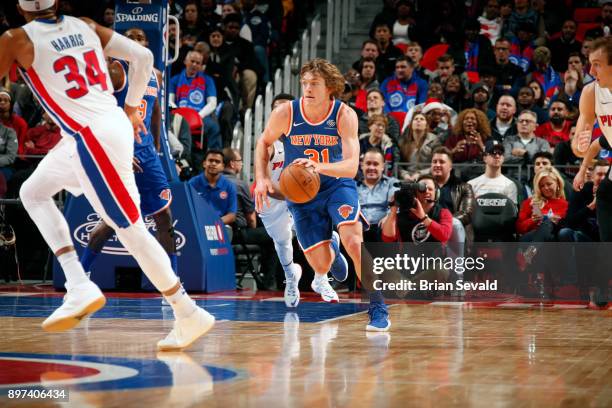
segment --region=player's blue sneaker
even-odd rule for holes
[[[366,331],[376,331],[383,332],[388,331],[391,325],[386,305],[384,303],[376,302],[372,302],[369,307],[368,314],[370,318],[370,321],[366,327]]]
[[[343,282],[347,279],[348,275],[348,264],[346,259],[340,251],[340,239],[339,234],[334,230],[332,234],[331,244],[332,248],[335,252],[336,256],[332,264],[330,271],[335,280],[339,282]]]

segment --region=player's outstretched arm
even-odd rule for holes
[[[592,134],[595,118],[595,86],[593,82],[584,87],[580,97],[579,108],[580,114],[578,119],[574,136],[571,143],[571,147],[574,154],[578,157],[583,158],[585,155],[591,143]]]
[[[259,212],[263,210],[264,201],[269,208],[268,193],[274,193],[274,188],[268,170],[268,165],[270,158],[269,149],[276,140],[280,138],[282,134],[286,134],[289,130],[290,114],[290,104],[285,103],[280,105],[272,111],[266,127],[257,142],[255,152],[255,174],[256,178],[255,197],[256,210]]]
[[[22,28],[8,30],[0,36],[0,79],[2,79],[9,74],[11,68],[14,62],[17,62],[23,69],[29,69],[33,61],[34,53],[32,44]]]

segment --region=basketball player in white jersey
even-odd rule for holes
[[[172,306],[176,319],[173,331],[157,344],[159,350],[177,350],[185,348],[213,327],[215,318],[199,307],[185,292],[172,269],[166,252],[146,229],[139,211],[139,198],[132,167],[134,137],[139,142],[138,132],[146,130],[137,111],[153,67],[153,55],[146,48],[90,20],[56,15],[55,0],[19,0],[18,10],[28,22],[23,27],[7,31],[0,38],[0,79],[6,76],[13,63],[17,63],[24,79],[47,112],[62,129],[62,140],[41,162],[19,191],[22,203],[60,263],[66,276],[67,300],[41,324],[44,330],[51,331],[64,331],[76,326],[81,320],[104,306],[105,297],[97,286],[88,279],[75,251],[67,222],[52,200],[53,196],[64,189],[76,195],[84,194],[93,208],[115,231],[122,244],[135,258],[146,275]],[[105,61],[106,56],[129,61],[130,86],[125,101],[125,112],[117,106]]]
[[[579,171],[574,178],[573,187],[577,192],[583,188],[587,169],[602,149],[612,150],[612,37],[602,37],[593,42],[589,58],[591,66],[590,73],[596,80],[584,88],[580,100],[580,114],[577,125],[574,147],[577,153],[582,153],[584,157]],[[612,242],[612,175],[609,169],[607,177],[599,184],[596,195],[596,212],[601,242]],[[589,307],[594,308],[607,307],[607,300],[604,293],[599,293],[599,296],[592,297]],[[585,153],[584,147],[591,139],[591,131],[596,118],[603,135],[596,140],[592,141]],[[607,278],[600,287],[607,288]]]

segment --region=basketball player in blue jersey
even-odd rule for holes
[[[140,106],[138,110],[149,133],[140,133],[141,143],[135,142],[133,164],[137,187],[141,198],[140,205],[142,216],[151,216],[155,222],[157,230],[157,239],[170,257],[172,268],[177,274],[177,260],[175,240],[173,230],[173,223],[170,206],[172,200],[171,191],[161,164],[158,154],[160,148],[161,110],[157,98],[161,81],[161,75],[154,69],[151,75]],[[102,220],[91,233],[89,242],[81,257],[81,262],[85,271],[89,271],[91,266],[107,240],[113,235],[114,230]],[[127,61],[113,60],[109,65],[109,73],[115,90],[114,94],[120,107],[124,106],[129,83]],[[138,28],[133,28],[126,31],[125,36],[145,47],[149,47],[145,32]]]
[[[337,228],[340,239],[354,263],[357,275],[361,280],[361,246],[363,235],[357,189],[354,179],[357,172],[359,159],[358,122],[355,112],[336,98],[344,89],[344,78],[335,66],[323,59],[315,59],[305,63],[300,72],[303,97],[288,103],[281,104],[272,113],[266,127],[256,146],[256,179],[255,198],[258,211],[269,205],[268,194],[275,191],[267,170],[269,159],[268,149],[276,140],[281,139],[285,149],[285,166],[293,162],[312,168],[321,176],[321,184],[317,196],[309,202],[303,204],[287,203],[295,224],[298,240],[309,263],[315,272],[315,278],[311,286],[318,294],[328,289],[327,272],[331,270],[333,276],[341,282],[349,275],[346,261],[340,254],[338,240],[334,238],[333,227]],[[387,310],[380,291],[370,291],[370,302],[368,331],[387,331],[390,326]]]

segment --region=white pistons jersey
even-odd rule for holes
[[[45,109],[64,131],[72,135],[91,122],[117,109],[117,102],[113,95],[113,89],[99,37],[87,23],[75,17],[62,16],[57,20],[36,19],[22,27],[34,46],[34,61],[27,71],[21,70],[22,75]]]
[[[280,175],[283,169],[285,156],[283,143],[279,140],[276,140],[273,145],[274,150],[273,155],[269,163],[269,167],[271,171],[271,177],[272,181],[279,183]]]
[[[612,94],[609,89],[600,87],[596,81],[595,83],[595,111],[600,128],[605,137],[612,146]]]

